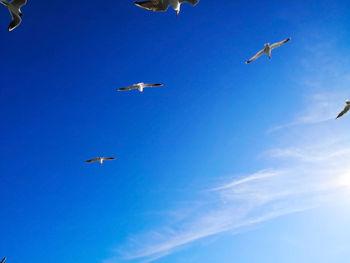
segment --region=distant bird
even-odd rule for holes
[[[271,59],[271,51],[274,49],[279,47],[283,45],[292,39],[290,38],[288,38],[280,42],[275,43],[271,45],[270,44],[270,43],[265,44],[265,48],[257,53],[256,55],[247,61],[246,60],[246,64],[253,62],[255,60],[261,56],[261,55],[266,54],[268,55],[269,59]]]
[[[350,100],[347,100],[345,101],[346,105],[343,111],[338,115],[336,119],[338,119],[348,112],[350,109]]]
[[[6,259],[6,257],[4,257],[1,261],[0,263],[5,263]]]
[[[184,1],[194,6],[200,1],[198,0],[149,0],[147,1],[138,1],[134,2],[135,5],[141,8],[152,11],[156,12],[159,11],[165,11],[169,8],[170,4],[176,12],[176,16],[178,16],[180,12],[181,5]]]
[[[22,20],[21,18],[22,16],[21,7],[25,5],[27,2],[27,0],[14,0],[10,2],[9,2],[6,0],[0,0],[0,3],[7,7],[12,17],[12,20],[8,27],[8,30],[11,31],[18,27],[20,24]]]
[[[84,161],[87,163],[100,162],[101,166],[105,160],[114,160],[117,158],[111,157],[98,157],[90,160]]]
[[[138,92],[143,92],[144,88],[155,87],[160,87],[165,85],[163,84],[146,84],[142,82],[141,83],[130,85],[132,86],[129,86],[117,89],[117,91],[127,91],[136,89],[140,91]]]

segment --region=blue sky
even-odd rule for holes
[[[178,20],[172,10],[157,14],[136,8],[131,1],[111,1],[97,6],[95,1],[76,1],[66,5],[53,0],[45,5],[40,1],[30,1],[23,9],[23,24],[10,34],[6,31],[10,16],[5,8],[0,8],[0,37],[2,41],[0,99],[2,122],[0,141],[0,180],[1,184],[0,255],[8,257],[8,262],[79,262],[90,263],[147,262],[151,261],[167,263],[216,262],[345,262],[350,256],[350,201],[350,152],[349,117],[334,121],[349,95],[350,77],[349,16],[350,6],[348,1],[296,1],[287,4],[280,1],[226,1],[219,7],[216,1],[201,0],[195,8],[184,4]],[[247,66],[244,62],[262,48],[264,43],[279,41],[290,36],[293,41],[273,52],[271,62],[265,56]],[[138,92],[116,93],[117,88],[142,81],[166,83],[165,87]],[[84,161],[99,155],[116,156],[117,160],[103,165],[86,165]]]

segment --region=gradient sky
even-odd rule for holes
[[[203,0],[194,8],[184,3],[178,20],[172,9],[165,13],[152,13],[135,7],[131,1],[73,1],[68,4],[56,0],[44,1],[29,1],[23,9],[23,22],[13,33],[6,32],[10,17],[5,7],[0,8],[1,69],[0,88],[0,109],[2,113],[0,135],[0,234],[0,258],[6,255],[9,263],[68,262],[82,263],[155,262],[171,263],[294,262],[345,263],[350,257],[350,116],[334,121],[350,94],[350,5],[348,0],[244,1],[223,1]],[[271,61],[264,57],[246,66],[244,62],[262,48],[264,43],[280,41],[291,36],[292,41],[273,52]],[[142,81],[166,83],[163,88],[117,93],[117,88]],[[101,156],[114,156],[119,159],[101,166],[84,164],[85,159]]]

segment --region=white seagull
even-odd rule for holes
[[[255,60],[261,56],[261,55],[266,54],[268,55],[269,59],[271,59],[271,51],[274,49],[279,47],[283,45],[292,39],[290,38],[288,38],[280,42],[275,43],[271,45],[270,44],[270,43],[265,44],[265,48],[257,53],[256,55],[247,61],[246,60],[246,64],[253,62]]]
[[[117,91],[127,91],[136,89],[140,91],[138,92],[143,92],[144,88],[155,87],[160,87],[165,85],[163,84],[146,84],[142,82],[141,83],[130,85],[132,86],[129,86],[117,89]]]
[[[22,20],[21,18],[22,16],[21,7],[25,5],[27,2],[27,0],[14,0],[10,2],[9,2],[6,0],[0,0],[0,3],[7,7],[12,17],[12,20],[8,27],[8,30],[11,31],[18,27],[20,24]]]
[[[92,159],[85,161],[85,163],[87,163],[100,162],[101,166],[105,160],[114,160],[117,158],[111,157],[99,157]]]
[[[0,263],[5,263],[6,259],[6,257],[4,257],[1,261]]]
[[[338,119],[348,112],[350,109],[350,100],[347,100],[345,101],[346,105],[343,111],[338,115],[336,119]]]
[[[141,8],[152,11],[166,11],[169,7],[171,5],[175,11],[177,16],[178,16],[180,12],[181,5],[184,1],[194,6],[200,1],[198,0],[149,0],[147,1],[138,1],[134,2],[135,5]]]

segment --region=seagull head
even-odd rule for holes
[[[346,100],[345,103],[349,105],[350,105],[350,100]]]
[[[176,13],[176,17],[178,17],[180,13],[181,7],[181,1],[178,1],[178,5],[174,4],[176,5],[173,5],[173,7]]]
[[[265,47],[269,47],[270,45],[270,43],[268,43],[264,44]]]

